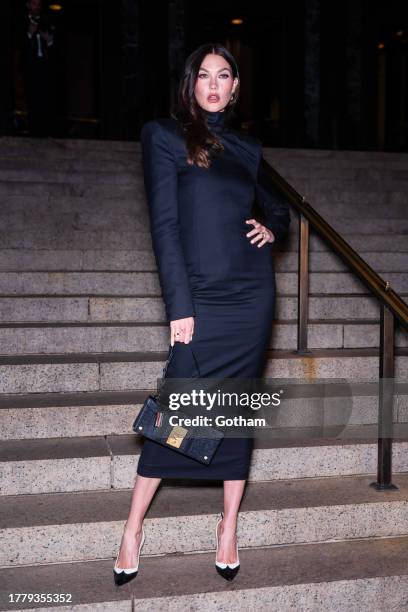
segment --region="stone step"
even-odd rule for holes
[[[403,610],[406,606],[408,537],[400,536],[284,546],[274,545],[240,549],[241,570],[229,589],[214,568],[215,541],[212,545],[212,551],[188,554],[174,554],[166,556],[146,556],[144,547],[141,554],[140,571],[132,586],[118,588],[113,584],[112,570],[118,547],[117,543],[108,559],[81,562],[5,568],[0,570],[0,579],[5,588],[0,597],[0,610],[30,610],[40,612],[51,609],[40,603],[11,603],[9,593],[55,593],[57,584],[59,593],[72,593],[69,608],[72,612],[133,612],[189,612],[193,610],[210,612],[244,610],[263,612],[287,612],[291,610],[319,610],[345,612],[360,612],[366,610]],[[54,602],[52,610],[67,609],[61,596],[60,604]],[[217,518],[213,516],[210,529],[214,531]]]
[[[124,155],[133,154],[141,149],[138,141],[123,141],[79,139],[39,138],[5,136],[0,138],[0,155],[7,157],[15,155],[19,158],[24,152],[30,157],[35,153],[48,154],[53,159],[76,158],[79,151],[82,158],[87,158],[92,155],[101,160],[113,158],[117,155]],[[406,166],[407,162],[405,153],[382,151],[359,151],[316,149],[288,148],[273,148],[265,146],[264,150],[267,155],[282,161],[290,161],[294,159],[308,163],[312,163],[318,160],[319,164],[330,163],[355,165],[360,162],[365,163],[389,163],[400,162]]]
[[[77,491],[124,489],[132,487],[143,442],[143,438],[132,432],[132,425],[141,405],[136,403],[129,415],[127,431],[132,433],[100,435],[79,436],[13,440],[2,440],[0,459],[2,478],[0,496],[12,496]],[[328,435],[323,426],[300,428],[282,428],[271,436],[262,435],[256,439],[248,479],[254,482],[300,478],[318,478],[375,473],[377,468],[378,448],[378,425],[374,424],[339,426],[340,436]],[[393,458],[393,473],[408,472],[408,427],[406,421],[394,425]],[[75,410],[80,418],[92,423],[92,407],[83,407],[82,411]],[[405,404],[404,418],[408,417]],[[100,409],[99,417],[105,418]],[[97,413],[93,410],[94,419]]]
[[[339,165],[334,161],[327,161],[316,166],[314,162],[296,159],[285,162],[276,159],[271,155],[266,154],[266,160],[289,182],[305,186],[318,185],[320,189],[343,189],[346,181],[349,189],[361,187],[369,191],[376,190],[382,185],[385,190],[392,191],[406,189],[408,163],[395,163],[365,161],[355,164],[348,163]],[[63,158],[58,160],[49,156],[36,160],[26,155],[18,158],[0,156],[1,180],[10,181],[19,180],[36,182],[40,178],[48,182],[83,182],[88,179],[91,183],[100,172],[107,176],[122,175],[118,180],[113,178],[114,182],[135,181],[142,175],[142,164],[141,153],[138,149],[133,155],[119,155],[107,160],[94,156]],[[30,173],[25,172],[29,164]]]
[[[12,323],[101,323],[162,323],[166,322],[163,297],[124,297],[120,296],[108,297],[27,297],[0,297],[0,321],[7,324]],[[311,321],[320,320],[332,321],[339,320],[347,323],[379,320],[379,303],[375,297],[339,294],[333,295],[315,295],[311,294],[309,298],[309,316]],[[275,318],[278,321],[288,321],[297,319],[297,296],[276,296]],[[404,292],[400,295],[406,301],[408,297]]]
[[[60,138],[48,137],[42,138],[3,136],[0,139],[0,150],[5,152],[22,151],[25,147],[29,152],[35,149],[54,150],[55,154],[73,150],[76,155],[81,150],[81,156],[90,151],[102,154],[115,151],[131,151],[139,146],[138,141],[107,140]],[[276,157],[282,159],[295,156],[307,159],[339,159],[343,158],[354,160],[362,159],[391,160],[405,159],[405,153],[372,150],[362,151],[298,148],[279,148],[270,148]]]
[[[132,430],[132,426],[138,412],[148,395],[148,390],[122,392],[88,392],[0,395],[0,440],[18,440],[117,435],[127,434]],[[329,381],[310,387],[313,382],[300,385],[300,380],[296,387],[296,393],[291,386],[290,393],[274,411],[271,427],[261,439],[270,436],[274,438],[285,435],[297,440],[303,435],[308,438],[327,435],[344,437],[344,426],[349,432],[350,427],[359,426],[358,437],[362,438],[361,427],[378,423],[378,402],[379,392],[378,383],[346,383],[339,388],[334,380],[332,387]],[[403,429],[403,424],[408,422],[408,395],[400,383],[394,387],[394,423]],[[376,429],[370,440],[376,440],[377,434]],[[338,417],[338,401],[342,406]],[[335,430],[331,429],[333,421],[337,424]],[[330,392],[334,397],[328,398]],[[367,438],[369,433],[364,430]]]
[[[44,184],[63,184],[67,186],[74,185],[79,187],[84,186],[89,186],[93,184],[102,184],[120,186],[127,186],[140,187],[142,183],[142,175],[140,166],[140,162],[136,161],[134,165],[133,171],[118,171],[101,168],[93,170],[77,170],[69,163],[62,167],[58,164],[51,167],[47,164],[33,164],[30,160],[30,167],[22,163],[20,167],[14,163],[0,163],[0,179],[1,183],[16,182],[29,184],[40,182]],[[389,181],[390,190],[393,181]]]
[[[337,165],[336,161],[327,161],[323,164],[319,163],[317,167],[315,162],[311,163],[303,160],[296,160],[284,162],[275,159],[267,153],[266,158],[270,165],[290,183],[294,183],[298,186],[305,185],[311,186],[315,183],[322,189],[343,189],[346,182],[348,188],[354,189],[358,185],[369,190],[378,188],[384,179],[384,190],[398,190],[397,186],[406,189],[408,162],[395,165],[382,162],[362,162],[353,165],[347,164]]]
[[[60,198],[74,197],[123,199],[141,203],[145,201],[143,181],[143,176],[140,170],[132,175],[121,173],[90,172],[72,175],[68,173],[65,175],[61,173],[49,180],[35,173],[26,175],[21,173],[12,180],[0,180],[0,194],[2,198],[22,197]],[[405,185],[395,185],[393,180],[389,185],[391,190],[383,191],[380,186],[376,189],[368,186],[364,189],[357,182],[345,189],[343,185],[339,185],[337,190],[321,189],[314,184],[307,184],[307,193],[303,193],[313,206],[326,205],[333,207],[335,201],[337,214],[342,213],[340,205],[363,205],[365,211],[370,204],[381,206],[387,205],[395,213],[391,216],[397,216],[396,212],[403,217],[406,192]],[[301,192],[302,182],[298,180],[292,180],[293,185],[296,190]],[[28,180],[22,180],[20,175],[27,176]]]
[[[78,210],[66,211],[54,205],[48,205],[48,212],[21,209],[10,212],[6,210],[0,215],[2,229],[14,232],[27,232],[34,234],[39,231],[53,233],[69,231],[100,231],[104,230],[117,231],[149,231],[148,211],[144,203],[131,207],[126,203],[117,208],[112,200],[107,200],[96,210],[95,203],[87,203],[81,211],[81,198],[75,198],[78,202]],[[400,231],[397,226],[398,218],[395,223],[395,231]],[[12,208],[12,201],[6,208]]]
[[[240,509],[237,534],[241,547],[250,549],[261,546],[277,546],[382,537],[406,536],[408,528],[407,507],[408,477],[406,473],[395,474],[393,481],[400,489],[391,491],[377,491],[369,484],[377,479],[374,473],[354,476],[248,483]],[[11,496],[2,499],[2,538],[4,545],[0,553],[1,566],[12,566],[94,560],[113,557],[119,545],[121,533],[131,500],[131,490],[119,491],[107,490],[64,493]],[[146,540],[142,556],[214,551],[214,526],[222,503],[223,487],[216,481],[210,486],[208,482],[193,486],[161,486],[145,517]],[[180,531],[180,518],[184,527]]]
[[[407,161],[405,153],[382,151],[354,151],[342,150],[299,148],[269,147],[265,147],[266,153],[276,159],[290,161],[294,159],[308,163],[313,163],[318,159],[319,163],[344,163],[355,164],[361,161],[366,162],[373,161],[377,162],[382,161],[382,162],[399,161],[406,165]]]
[[[149,231],[124,230],[77,230],[65,227],[55,232],[49,230],[39,229],[32,232],[8,231],[0,228],[0,242],[3,249],[25,249],[47,251],[61,250],[65,251],[74,250],[132,250],[139,251],[152,250],[151,236]],[[403,232],[390,234],[376,233],[369,235],[362,233],[347,233],[342,236],[357,252],[372,251],[399,252],[408,252],[408,246],[407,235]],[[284,243],[273,245],[273,251],[298,251],[298,231],[295,227],[290,233],[288,238]],[[332,252],[333,251],[315,232],[311,232],[310,251],[316,251]]]
[[[153,251],[119,250],[68,250],[0,249],[0,271],[7,272],[27,272],[84,271],[153,272],[157,270],[155,258]],[[408,268],[408,252],[382,252],[370,251],[361,253],[364,260],[375,270],[379,273],[388,272],[405,272]],[[310,272],[322,272],[349,271],[346,265],[335,253],[312,251],[309,257]],[[294,252],[274,252],[274,266],[276,271],[283,272],[298,272],[298,255]]]
[[[390,216],[406,219],[406,205],[407,191],[401,191],[390,192],[382,191],[378,193],[374,192],[359,192],[353,193],[352,191],[334,192],[313,192],[310,189],[307,193],[301,194],[306,196],[308,201],[321,215],[329,217],[328,221],[330,222],[333,215],[333,207],[336,206],[336,215],[347,214],[352,219],[354,211],[354,222],[361,215],[365,217],[381,217],[385,219]],[[366,214],[368,209],[371,214]]]
[[[116,272],[10,272],[0,272],[0,295],[84,295],[112,294],[157,296],[161,294],[158,273],[140,272]]]
[[[136,221],[137,213],[118,215],[114,218],[109,215],[99,217],[99,221],[79,222],[80,214],[67,214],[68,220],[62,221],[62,216],[53,218],[49,215],[43,224],[40,218],[24,221],[24,229],[14,229],[6,222],[2,223],[0,233],[2,240],[1,252],[6,253],[11,250],[44,253],[57,251],[61,253],[78,250],[88,253],[95,251],[102,253],[107,250],[139,252],[149,250],[153,255],[150,229],[150,225],[143,210]],[[359,252],[390,252],[407,251],[407,219],[388,219],[362,220],[362,224],[356,224],[352,218],[339,221],[331,218],[323,210],[323,215],[336,231],[342,235],[343,239]],[[287,240],[274,243],[272,247],[274,254],[298,251],[299,231],[297,219],[293,218]],[[336,253],[311,227],[310,250],[324,252],[334,257]]]
[[[161,295],[158,273],[117,271],[111,272],[90,272],[86,271],[74,272],[0,272],[0,296],[13,296],[36,295],[43,296],[56,295],[60,296],[105,295],[141,296],[152,297]],[[309,288],[311,293],[321,295],[339,293],[347,295],[358,294],[369,294],[369,290],[363,282],[352,272],[310,272],[309,277]],[[279,295],[296,295],[298,288],[298,272],[276,272],[276,290]],[[408,271],[402,272],[387,272],[387,278],[393,290],[399,293],[408,293]]]
[[[142,150],[139,142],[130,143],[129,147],[125,148],[121,146],[109,149],[109,142],[104,150],[87,148],[80,151],[80,156],[74,147],[54,147],[52,142],[43,143],[39,142],[34,144],[37,151],[34,156],[33,146],[20,142],[18,147],[11,145],[6,149],[0,144],[0,163],[3,168],[17,168],[29,162],[39,168],[68,169],[78,171],[89,168],[93,169],[106,168],[128,168],[135,165],[135,159],[140,160],[142,156]],[[318,174],[329,171],[346,172],[348,177],[353,176],[360,179],[367,177],[372,170],[377,170],[376,179],[379,170],[383,172],[403,170],[408,167],[405,153],[393,153],[386,152],[382,155],[377,152],[333,151],[329,150],[321,151],[324,155],[310,156],[308,150],[290,149],[284,149],[283,155],[279,149],[263,146],[264,157],[271,163],[288,169],[297,168],[301,170],[305,168]],[[315,163],[318,156],[318,164]]]
[[[77,198],[70,204],[77,204],[77,210],[65,211],[56,206],[47,205],[49,211],[36,210],[15,209],[12,201],[4,206],[3,210],[0,214],[0,225],[4,231],[12,232],[16,235],[20,232],[32,234],[48,231],[50,235],[54,233],[82,231],[123,231],[148,232],[150,227],[147,208],[144,202],[131,207],[125,202],[118,208],[108,199],[104,204],[100,204],[97,211],[95,202],[80,203],[81,198]],[[361,235],[387,233],[393,233],[397,234],[408,233],[408,219],[403,217],[382,217],[366,216],[362,217],[356,222],[355,216],[350,216],[333,215],[333,211],[321,211],[331,224],[340,234]],[[290,234],[298,236],[298,222],[296,213],[293,213],[293,222],[290,227]]]
[[[167,324],[148,325],[140,324],[115,325],[91,324],[86,326],[57,324],[31,326],[27,324],[18,327],[14,325],[0,326],[0,355],[87,353],[133,352],[137,348],[147,351],[167,351],[169,339],[169,328]],[[378,321],[347,322],[343,320],[338,321],[310,321],[308,329],[308,347],[312,349],[323,348],[353,348],[380,347],[380,326]],[[273,349],[297,349],[297,321],[283,322],[277,321],[273,323],[269,347]],[[408,334],[403,328],[397,328],[395,336],[395,346],[408,347]]]
[[[76,156],[81,151],[81,156],[88,151],[94,151],[102,154],[106,151],[112,152],[121,151],[125,152],[134,150],[137,145],[135,142],[119,140],[108,140],[57,138],[52,137],[38,138],[28,137],[2,136],[0,139],[0,147],[5,153],[10,152],[11,155],[14,150],[17,154],[25,148],[32,153],[35,151],[52,151],[57,154],[72,150],[72,154]]]
[[[399,251],[404,252],[408,251],[408,241],[405,233],[388,235],[374,233],[370,236],[363,234],[343,234],[342,237],[347,243],[359,253],[363,251],[371,251],[375,250],[380,251],[397,252]],[[324,240],[312,232],[309,249],[312,251],[323,251],[333,253],[332,248],[324,242]],[[285,243],[280,246],[276,245],[277,248],[285,253],[288,251],[298,251],[299,242],[297,232],[293,232]]]
[[[21,148],[19,156],[13,151],[11,155],[6,153],[0,148],[0,165],[2,170],[20,170],[28,164],[39,173],[43,172],[56,173],[61,171],[65,172],[78,173],[90,171],[123,172],[134,174],[140,172],[138,164],[142,161],[141,149],[138,144],[132,151],[116,151],[114,155],[96,151],[83,151],[79,154],[73,150],[67,150],[60,156],[51,148],[43,148],[41,158],[33,159],[31,149]],[[397,177],[402,171],[390,168],[389,173],[391,177],[395,171]],[[387,164],[382,162],[375,162],[381,164],[383,171],[387,173]],[[353,176],[353,168],[349,169],[349,176]]]
[[[131,154],[121,153],[107,158],[91,153],[84,157],[73,156],[58,159],[49,155],[37,161],[27,155],[16,158],[11,156],[4,158],[0,151],[0,179],[5,182],[36,182],[40,180],[59,183],[63,182],[74,183],[94,182],[99,176],[104,183],[108,176],[115,184],[128,183],[137,183],[143,179],[143,163],[140,149]],[[408,162],[381,162],[366,160],[356,163],[344,160],[320,162],[317,166],[315,161],[309,161],[298,158],[286,161],[276,159],[267,152],[265,157],[271,166],[289,182],[299,186],[311,187],[315,184],[322,190],[343,190],[345,183],[350,190],[379,191],[382,184],[386,191],[406,190]]]
[[[40,230],[30,233],[10,232],[0,229],[0,241],[3,248],[12,249],[18,248],[43,250],[44,248],[54,250],[63,247],[64,250],[91,249],[100,249],[104,250],[119,249],[143,251],[152,249],[152,244],[149,232],[145,231],[141,232],[129,231],[107,230],[95,231],[89,230],[79,231],[66,228],[53,234],[48,230]],[[393,236],[394,250],[398,250],[398,244],[402,242],[398,236]],[[367,237],[370,245],[374,244],[371,237]],[[408,250],[403,244],[400,250]],[[390,244],[387,250],[392,250]],[[377,243],[382,244],[381,238]]]
[[[0,358],[0,393],[11,394],[101,391],[126,391],[156,388],[157,379],[161,377],[167,353],[140,353],[120,353],[8,356]],[[275,350],[268,351],[263,377],[268,378],[281,378],[314,380],[338,377],[340,372],[343,380],[358,382],[378,380],[379,358],[377,349],[314,349],[309,356],[302,356],[293,352]],[[395,351],[395,378],[403,382],[408,376],[408,349],[397,347]]]
[[[91,184],[87,183],[65,182],[48,182],[41,180],[26,182],[17,180],[15,181],[0,181],[0,193],[1,197],[19,196],[21,200],[22,196],[31,198],[33,197],[48,198],[71,197],[122,199],[144,201],[142,189],[142,177],[140,176],[137,184],[133,185],[119,184],[109,185],[109,183],[104,183],[98,184],[98,182]]]
[[[142,168],[140,156],[136,159],[130,159],[126,162],[119,162],[102,163],[77,160],[48,161],[23,158],[18,160],[10,159],[0,159],[0,181],[7,182],[38,183],[40,181],[46,183],[60,183],[84,185],[95,183],[103,183],[115,185],[129,185],[140,186],[143,182]],[[408,163],[402,169],[394,169],[370,167],[357,168],[337,168],[333,163],[330,168],[296,167],[279,166],[271,160],[271,165],[289,182],[293,183],[297,189],[320,193],[326,191],[337,195],[345,190],[345,183],[347,192],[376,193],[406,191],[408,184],[407,175]]]
[[[67,438],[129,434],[136,415],[147,396],[149,390],[132,392],[61,393],[0,395],[0,440],[23,440],[49,438]],[[370,404],[370,397],[366,400]]]
[[[125,229],[129,219],[135,220],[141,214],[147,219],[147,206],[143,187],[127,197],[119,197],[117,190],[113,196],[106,192],[96,197],[89,196],[85,193],[64,193],[59,184],[53,184],[58,191],[55,195],[44,193],[44,183],[33,183],[29,194],[13,194],[14,183],[3,183],[4,189],[7,185],[8,194],[4,193],[2,199],[3,222],[13,223],[19,228],[30,229],[32,223],[39,227],[52,221],[59,220],[59,230],[62,223],[72,224],[71,230],[77,228],[78,223],[86,224],[97,223],[99,229],[104,223],[119,222],[123,219],[121,228]],[[397,204],[388,204],[387,208],[380,202],[374,201],[368,205],[364,200],[356,199],[350,203],[338,202],[331,197],[329,203],[310,202],[314,206],[332,222],[342,220],[351,226],[351,233],[361,230],[362,234],[367,223],[374,224],[371,230],[375,233],[392,230],[388,225],[381,226],[375,231],[375,223],[386,224],[391,219],[400,219],[406,229],[406,209],[405,202]],[[293,227],[297,227],[297,213],[293,208]],[[27,185],[22,184],[21,189],[27,190]]]
[[[266,147],[264,150],[264,157],[274,169],[286,177],[307,178],[315,176],[319,179],[330,177],[335,179],[342,178],[347,181],[351,180],[362,181],[368,181],[371,177],[375,182],[379,176],[392,177],[398,179],[403,179],[408,166],[408,162],[402,158],[392,161],[374,159],[370,158],[357,160],[352,158],[326,159],[317,160],[304,158],[295,154],[293,157],[284,159],[278,157],[274,154],[274,150]]]

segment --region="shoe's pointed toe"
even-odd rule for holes
[[[226,568],[220,568],[220,567],[216,565],[216,569],[219,574],[225,579],[229,581],[233,580],[237,574],[240,568],[240,566],[234,567],[236,568],[231,568],[227,566]]]
[[[117,586],[121,586],[129,582],[137,576],[138,572],[138,571],[128,574],[124,572],[120,573],[114,572],[113,571],[114,577],[114,581],[116,585]]]

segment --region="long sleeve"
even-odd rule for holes
[[[165,131],[157,120],[149,120],[142,128],[140,136],[143,158],[144,181],[148,204],[153,246],[166,308],[167,319],[170,321],[195,315],[195,313],[180,236],[180,229],[178,219],[178,196],[177,167],[168,142]]]
[[[265,169],[266,162],[261,151],[257,175],[256,192],[257,196],[257,200],[265,215],[266,219],[266,227],[272,231],[276,240],[281,240],[287,236],[288,231],[291,218],[290,215],[288,203],[284,195],[279,192],[277,188],[269,177]]]

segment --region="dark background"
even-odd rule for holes
[[[179,74],[185,57],[200,44],[211,41],[220,42],[230,49],[238,61],[241,79],[241,94],[237,110],[241,128],[260,137],[267,146],[406,151],[408,147],[408,2],[400,0],[287,0],[283,2],[206,0],[202,3],[184,0],[60,0],[60,11],[49,10],[57,32],[55,46],[58,131],[56,137],[138,140],[141,125],[150,118],[167,115],[176,94]],[[1,66],[0,135],[28,135],[24,83],[21,74],[22,25],[26,11],[25,1],[2,0],[0,11],[5,34],[1,40]],[[233,18],[243,19],[241,26],[230,23]],[[44,9],[53,3],[43,2]]]

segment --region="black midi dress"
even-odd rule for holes
[[[242,133],[226,124],[224,111],[204,111],[208,127],[222,142],[224,150],[216,155],[209,169],[187,164],[185,145],[180,125],[174,118],[158,118],[145,123],[141,132],[144,180],[149,210],[152,239],[168,321],[193,316],[195,320],[193,338],[190,344],[175,342],[165,377],[260,378],[263,370],[271,333],[275,302],[275,276],[270,242],[260,248],[245,235],[255,227],[244,222],[251,218],[255,196],[265,216],[264,224],[279,240],[287,234],[290,218],[288,203],[269,182],[263,168],[262,143],[256,138]],[[205,465],[148,439],[144,440],[136,472],[142,476],[182,479],[245,480],[248,475],[254,439],[224,436],[210,464]],[[199,366],[199,373],[193,357],[192,350]]]

